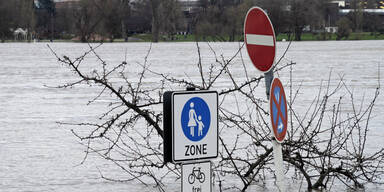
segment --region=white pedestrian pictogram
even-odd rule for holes
[[[190,104],[189,117],[188,126],[190,129],[190,134],[193,138],[195,136],[194,133],[194,129],[197,125],[198,131],[198,135],[199,137],[203,135],[203,128],[205,127],[200,114],[197,118],[197,116],[196,112],[194,108],[194,104],[192,101]]]
[[[199,115],[198,118],[197,122],[198,124],[198,136],[201,136],[203,133],[204,124],[203,124],[201,115]]]
[[[196,127],[197,126],[196,121],[197,117],[196,113],[194,109],[194,104],[192,101],[190,104],[189,117],[188,126],[190,129],[190,133],[193,138],[194,136],[194,127]]]

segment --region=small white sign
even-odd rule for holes
[[[173,161],[176,162],[201,159],[216,158],[218,154],[218,93],[215,91],[186,91],[182,92],[174,92],[172,95],[172,111],[173,143]]]
[[[211,163],[209,160],[208,162],[204,162],[192,164],[182,164],[182,192],[211,192],[212,188],[210,187],[212,186],[211,181]]]

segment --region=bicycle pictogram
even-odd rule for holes
[[[193,167],[191,175],[190,173],[188,177],[188,181],[191,185],[192,184],[194,183],[196,179],[201,183],[203,183],[205,180],[205,175],[202,171],[201,173],[201,167]]]

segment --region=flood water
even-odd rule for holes
[[[122,192],[127,191],[151,191],[156,190],[132,183],[121,183],[111,182],[101,179],[100,174],[110,177],[118,178],[125,175],[117,167],[95,156],[90,156],[84,164],[80,164],[84,156],[84,148],[69,130],[75,127],[57,124],[57,122],[79,122],[92,120],[104,110],[100,104],[86,106],[87,102],[98,94],[97,90],[92,88],[55,89],[50,87],[63,84],[77,79],[66,66],[60,65],[45,43],[2,43],[0,47],[0,191],[79,191],[83,192],[104,191]],[[283,62],[292,61],[296,63],[293,69],[293,82],[296,87],[302,83],[302,100],[297,102],[298,108],[305,108],[311,101],[322,80],[327,80],[331,71],[331,79],[337,81],[342,76],[355,94],[356,101],[364,97],[369,100],[372,96],[378,84],[384,85],[384,78],[378,79],[379,71],[383,77],[384,71],[384,41],[328,41],[326,42],[293,42]],[[198,60],[197,49],[195,43],[160,43],[153,44],[148,60],[152,69],[178,77],[197,79],[199,73],[196,67]],[[114,43],[102,45],[97,51],[107,63],[117,64],[126,59],[129,64],[142,63],[150,47],[150,43]],[[376,150],[384,147],[383,137],[384,113],[384,97],[380,95],[375,107],[373,117],[370,124],[370,140],[368,144],[369,150]],[[51,43],[50,45],[59,55],[80,56],[89,45],[76,43]],[[211,43],[217,55],[228,59],[236,53],[240,43]],[[203,63],[208,64],[214,62],[214,56],[205,43],[200,43]],[[251,64],[244,49],[242,53],[249,75],[255,77],[262,75]],[[279,74],[283,84],[288,84],[290,70],[284,70]],[[289,42],[279,42],[277,52],[277,59],[281,56]],[[235,78],[244,79],[244,74],[241,68],[232,67]],[[384,190],[384,186],[373,186],[366,191],[377,191]],[[90,68],[98,61],[95,57],[87,60]],[[238,55],[234,60],[232,66],[241,65],[241,59]],[[220,82],[219,89],[230,85],[230,80]],[[175,181],[175,186],[169,187],[173,191],[179,191],[179,183]],[[263,96],[264,90],[260,89],[260,95]],[[158,79],[153,79],[155,85]]]

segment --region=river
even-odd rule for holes
[[[80,122],[93,119],[102,112],[101,104],[86,106],[88,100],[97,95],[96,89],[92,88],[56,89],[52,87],[77,79],[66,67],[58,63],[55,57],[48,48],[46,43],[1,43],[0,48],[0,191],[79,191],[83,192],[108,191],[120,192],[127,191],[153,191],[151,187],[147,188],[133,183],[119,183],[107,181],[100,178],[100,171],[107,176],[114,177],[125,176],[115,166],[95,156],[89,157],[85,163],[80,164],[84,156],[84,148],[71,132],[72,126],[60,125],[56,122]],[[358,100],[363,98],[370,99],[379,83],[377,78],[379,70],[384,75],[384,41],[330,41],[314,42],[293,42],[283,61],[292,61],[296,63],[293,69],[293,80],[295,87],[302,83],[302,95],[310,95],[303,98],[298,107],[305,108],[312,99],[322,80],[327,80],[332,70],[332,79],[336,81],[340,76],[344,76],[345,82],[349,84]],[[153,44],[148,59],[152,69],[163,72],[168,72],[177,77],[197,78],[198,74],[195,66],[198,61],[197,49],[195,43],[159,43]],[[125,60],[129,63],[142,63],[150,47],[149,43],[108,43],[101,46],[97,51],[106,62],[116,64]],[[384,101],[381,94],[375,106],[373,118],[370,124],[370,140],[368,144],[369,150],[376,150],[384,147],[382,127],[384,123]],[[66,55],[73,57],[81,55],[88,45],[77,43],[50,43],[51,47],[60,55]],[[222,54],[224,58],[230,58],[239,47],[239,43],[211,43],[218,56]],[[202,56],[202,62],[208,64],[214,62],[213,55],[206,43],[200,43]],[[248,73],[254,77],[262,75],[250,64],[250,60],[243,49],[242,55],[247,66]],[[278,42],[277,59],[283,54],[289,42]],[[288,83],[290,71],[286,70],[279,75],[284,84]],[[244,79],[242,70],[234,69],[235,78]],[[384,190],[384,186],[377,186],[366,189],[368,191]],[[89,66],[96,62],[96,58],[88,58]],[[179,191],[177,180],[171,190]],[[238,65],[241,61],[240,57],[236,57],[233,62]],[[384,86],[384,78],[380,78],[380,85]],[[223,81],[221,85],[225,87],[227,82]],[[261,95],[265,92],[261,90]]]

